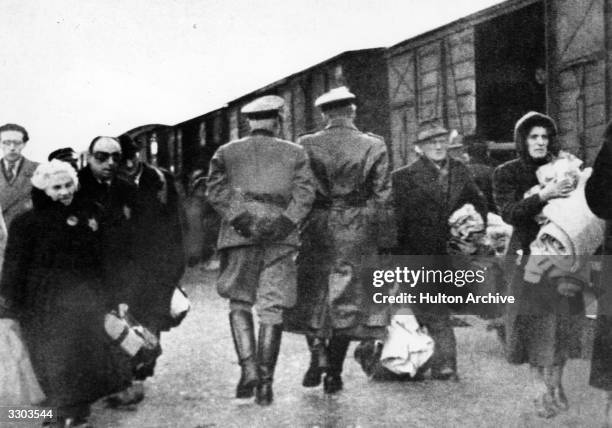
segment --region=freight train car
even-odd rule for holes
[[[249,131],[245,120],[240,114],[240,109],[249,102],[258,97],[271,94],[280,96],[285,99],[283,138],[295,141],[301,134],[322,128],[323,122],[321,115],[313,105],[316,98],[331,89],[345,84],[357,97],[357,114],[356,125],[362,130],[378,134],[388,140],[389,130],[385,50],[380,48],[346,52],[252,92],[230,102],[227,109],[230,139],[240,138]]]
[[[530,110],[548,112],[559,124],[559,138],[564,147],[591,163],[599,147],[606,120],[610,118],[610,47],[612,17],[610,0],[510,0],[390,47],[387,52],[391,130],[391,143],[395,168],[413,161],[415,155],[414,146],[419,126],[422,122],[434,120],[464,135],[477,133],[490,141],[493,148],[511,146],[513,125],[520,116]]]
[[[190,176],[195,170],[202,169],[206,172],[210,159],[218,147],[228,141],[228,131],[226,109],[221,108],[172,126],[158,125],[148,125],[126,132],[139,142],[143,148],[141,156],[152,164],[165,168],[174,173],[185,186]]]

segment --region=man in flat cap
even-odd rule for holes
[[[25,128],[16,124],[9,123],[4,125],[0,126],[0,144],[3,155],[1,160],[2,174],[0,174],[0,205],[5,222],[8,228],[14,218],[19,214],[26,211],[32,207],[31,196],[31,179],[34,171],[39,164],[26,158],[22,155],[22,151],[29,139],[28,133]]]
[[[396,210],[398,253],[402,255],[421,256],[433,256],[427,258],[429,265],[425,269],[443,269],[449,266],[447,243],[450,236],[449,218],[452,213],[467,203],[472,204],[486,220],[486,204],[482,195],[473,181],[467,168],[459,161],[448,156],[449,138],[449,131],[434,122],[423,124],[420,130],[417,142],[421,155],[414,163],[394,171],[392,175],[393,195]],[[415,305],[414,310],[420,323],[426,325],[435,342],[435,350],[430,363],[432,378],[442,380],[457,380],[456,339],[451,325],[449,308],[440,304],[434,305]],[[435,285],[428,285],[428,289],[422,291],[435,293]]]
[[[298,227],[310,210],[315,192],[313,179],[306,152],[299,146],[276,137],[280,129],[280,111],[284,103],[282,98],[273,95],[262,97],[243,107],[242,112],[247,117],[251,133],[246,137],[221,146],[211,160],[207,182],[207,198],[223,218],[218,241],[221,263],[221,269],[217,284],[219,294],[230,300],[230,324],[236,350],[242,370],[236,393],[236,398],[250,398],[256,387],[256,403],[266,406],[273,401],[272,380],[281,342],[283,311],[294,305],[296,300],[296,271],[294,262],[298,244]],[[252,306],[256,308],[260,322],[257,346],[255,341],[252,313]]]
[[[375,221],[381,217],[391,192],[389,165],[386,145],[382,137],[359,131],[354,124],[356,113],[355,96],[345,87],[339,87],[324,94],[315,101],[315,106],[321,109],[326,125],[324,129],[312,134],[301,136],[298,142],[307,150],[316,180],[317,192],[313,208],[302,234],[302,245],[298,259],[298,304],[287,313],[285,325],[288,330],[305,333],[311,352],[311,362],[302,382],[303,386],[313,387],[321,384],[323,374],[324,392],[334,393],[344,388],[341,376],[345,356],[351,340],[363,339],[370,322],[368,291],[372,287],[361,280],[362,256],[373,255],[381,245],[376,238]]]

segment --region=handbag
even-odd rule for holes
[[[161,351],[159,340],[156,335],[152,333],[133,318],[127,310],[121,312],[113,310],[105,315],[104,326],[106,332],[111,341],[130,357],[143,356],[149,354],[155,354],[159,355]]]
[[[410,314],[397,314],[392,316],[390,324],[387,328],[387,334],[385,338],[380,358],[381,363],[383,367],[396,374],[408,374],[411,376],[415,376],[417,372],[429,359],[433,355],[434,349],[434,341],[429,335],[426,328],[420,326],[414,315]]]
[[[0,318],[0,404],[5,405],[17,406],[24,405],[35,405],[40,403],[46,398],[34,373],[26,346],[23,341],[19,325],[16,320],[9,318]]]

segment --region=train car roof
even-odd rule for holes
[[[387,49],[383,47],[375,47],[377,48],[372,48],[346,51],[292,74],[257,89],[228,102],[228,106],[234,105],[246,99],[248,99],[258,95],[262,95],[274,88],[279,86],[285,84],[292,79],[300,75],[305,74],[317,68],[338,60],[344,59],[346,57],[350,57],[360,55],[364,55],[376,53],[383,53]]]
[[[403,52],[417,48],[432,41],[456,32],[464,28],[468,28],[494,18],[523,8],[530,5],[543,2],[546,0],[508,0],[503,2],[458,19],[449,23],[420,34],[400,42],[387,48],[385,56],[390,57],[402,54]]]

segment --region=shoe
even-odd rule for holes
[[[458,382],[459,378],[456,371],[450,367],[445,367],[439,370],[432,370],[431,376],[433,380],[449,381]]]
[[[324,392],[330,394],[335,393],[343,389],[343,384],[341,376],[343,368],[343,363],[350,343],[350,339],[342,336],[335,336],[330,339],[327,349],[328,359],[328,368],[324,380]]]
[[[562,387],[559,387],[554,389],[553,396],[553,402],[556,407],[561,411],[565,411],[569,409],[569,403],[564,391]]]
[[[86,419],[82,418],[67,418],[64,423],[63,427],[66,428],[93,428],[93,424],[92,426]]]
[[[333,394],[342,390],[343,388],[343,382],[340,374],[331,374],[327,373],[324,378],[324,392],[327,394]]]
[[[93,425],[88,422],[86,418],[64,418],[60,417],[57,421],[52,421],[54,422],[49,421],[43,422],[42,426],[46,427],[57,428],[93,428]]]
[[[324,341],[318,338],[313,338],[307,337],[309,348],[311,355],[310,364],[304,376],[302,383],[303,387],[315,387],[321,384],[323,374],[327,368],[327,359]]]
[[[258,405],[265,406],[270,405],[273,400],[273,392],[272,385],[274,372],[280,348],[282,333],[282,325],[260,324],[257,352],[257,361],[259,376],[259,382],[256,389],[255,400]]]
[[[537,416],[543,418],[548,419],[554,417],[557,413],[557,409],[555,406],[553,397],[548,391],[534,400],[535,411]]]
[[[235,348],[241,368],[241,376],[236,389],[236,398],[240,399],[253,397],[255,388],[259,382],[259,378],[255,359],[256,355],[253,319],[251,312],[240,310],[235,311],[231,311],[229,317],[231,330]]]
[[[128,407],[133,406],[141,402],[144,398],[144,386],[142,382],[134,382],[133,385],[118,393],[112,395],[106,398],[105,401],[107,407],[113,408],[117,408]]]

